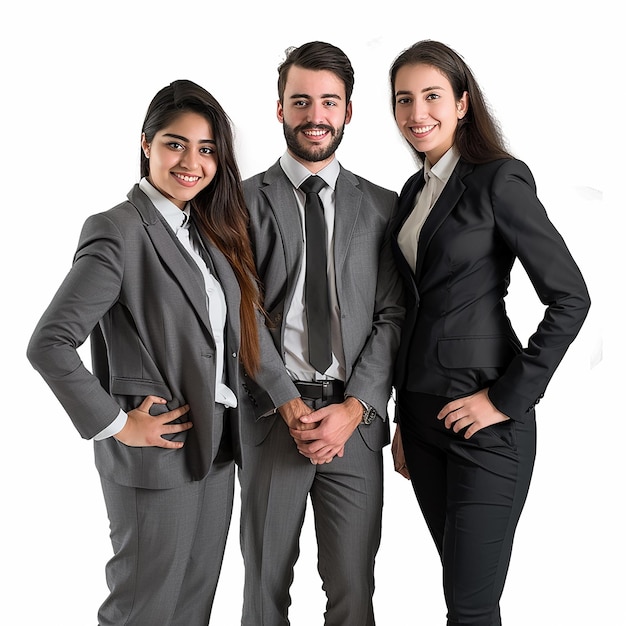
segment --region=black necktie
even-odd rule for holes
[[[309,363],[319,372],[323,374],[331,364],[330,319],[327,277],[326,238],[326,229],[323,208],[318,193],[325,185],[324,181],[316,176],[311,176],[299,186],[306,194],[305,214],[306,246],[305,302],[308,330]]]

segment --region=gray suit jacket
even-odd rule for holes
[[[375,407],[380,418],[368,426],[360,426],[359,430],[370,449],[381,449],[389,440],[387,405],[390,397],[393,365],[399,341],[404,312],[401,283],[390,249],[390,221],[397,207],[397,194],[377,186],[341,168],[336,187],[336,208],[334,246],[337,296],[341,312],[342,339],[346,362],[346,395],[352,395]],[[251,237],[258,271],[264,287],[264,302],[277,353],[283,355],[284,314],[291,301],[303,253],[302,227],[294,196],[293,187],[277,162],[265,172],[244,181],[244,191],[251,219]],[[260,442],[268,433],[274,417],[257,420],[245,441],[252,444]]]
[[[102,477],[124,485],[148,488],[170,488],[187,481],[201,479],[209,470],[222,440],[223,425],[213,419],[215,400],[215,345],[206,306],[206,293],[201,272],[152,203],[136,185],[128,195],[128,200],[106,212],[89,217],[82,230],[73,266],[35,329],[28,348],[28,358],[45,379],[84,438],[92,438],[115,419],[121,407],[125,412],[137,407],[147,394],[165,397],[167,405],[153,405],[154,411],[167,411],[189,402],[193,429],[175,436],[186,441],[182,450],[172,450],[154,447],[128,447],[112,438],[94,442],[96,465]],[[242,393],[239,359],[240,332],[238,283],[226,258],[208,240],[203,240],[226,296],[228,311],[225,364],[228,384],[238,396]],[[263,323],[259,320],[262,353],[266,355],[258,382],[268,393],[256,402],[260,412],[299,396],[285,372]],[[91,335],[93,375],[82,363],[76,349]],[[233,455],[241,463],[238,412],[231,412]]]

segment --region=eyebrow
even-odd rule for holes
[[[341,96],[337,94],[330,93],[320,95],[320,99],[333,99],[342,100]],[[290,99],[313,99],[313,96],[306,94],[294,94],[290,96]]]
[[[445,90],[445,88],[444,87],[436,86],[430,86],[420,90],[420,93],[425,93],[429,91],[436,90]],[[395,95],[397,96],[402,95],[411,95],[413,92],[409,90],[398,90],[400,91],[396,91]]]
[[[171,133],[164,133],[163,137],[168,137],[172,138],[189,143],[190,141],[189,139],[183,136],[178,135]],[[216,144],[215,140],[211,139],[204,139],[199,141],[199,143],[203,143]]]

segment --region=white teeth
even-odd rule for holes
[[[324,135],[326,131],[320,130],[312,130],[308,131],[304,131],[306,135],[319,136],[320,136]]]
[[[415,127],[411,130],[415,133],[419,133],[420,134],[428,132],[433,129],[436,125],[431,125],[429,126],[419,127]]]
[[[200,179],[196,176],[187,176],[183,175],[175,174],[176,177],[186,182],[194,182]]]

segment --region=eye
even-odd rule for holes
[[[171,149],[176,151],[180,151],[184,149],[184,146],[178,142],[174,141],[170,142],[169,141],[166,145]]]
[[[430,93],[426,96],[426,100],[435,100],[440,98],[440,95],[436,93]]]
[[[337,102],[336,102],[332,100],[327,100],[329,101],[324,102],[324,105],[328,107],[333,107],[337,106]]]
[[[202,147],[200,150],[201,153],[206,155],[210,155],[215,153],[215,149],[211,147],[207,146],[206,147]]]
[[[297,101],[293,101],[293,105],[296,107],[300,108],[304,107],[308,105],[308,101],[304,100],[295,100]]]
[[[397,105],[401,105],[410,104],[412,101],[412,99],[408,97],[400,97],[402,98],[397,98],[396,103]]]

